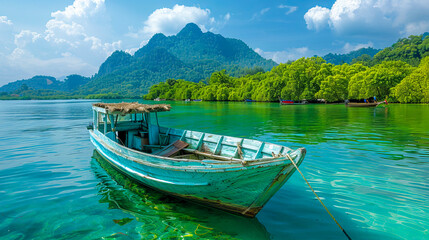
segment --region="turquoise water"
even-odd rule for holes
[[[250,219],[207,208],[172,198],[139,186],[110,167],[95,154],[85,127],[92,120],[91,101],[70,100],[66,101],[0,101],[0,239],[9,239],[234,239],[346,239],[315,198],[299,174],[295,173],[254,219]],[[307,155],[300,168],[327,206],[353,239],[429,239],[429,105],[390,105],[386,108],[347,108],[342,105],[318,105],[284,106],[274,103],[250,103],[172,102],[173,112],[160,114],[160,124],[175,127],[241,137],[248,137],[292,147],[307,147]]]

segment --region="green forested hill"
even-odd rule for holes
[[[380,49],[376,49],[370,47],[366,48],[362,48],[354,51],[352,51],[346,54],[336,54],[330,53],[322,57],[325,59],[327,63],[331,63],[337,65],[343,64],[346,63],[350,64],[352,63],[354,59],[369,59],[369,60],[380,51]]]
[[[225,69],[233,76],[238,76],[255,67],[261,68],[266,71],[277,65],[274,61],[263,58],[251,49],[241,40],[225,38],[220,35],[209,32],[203,33],[196,24],[190,23],[176,35],[168,37],[160,33],[154,35],[148,43],[133,55],[120,51],[115,52],[101,65],[97,74],[90,82],[79,89],[78,94],[103,94],[112,93],[129,96],[138,96],[147,92],[150,86],[170,78],[179,78],[197,82],[210,76],[213,72]]]
[[[412,35],[407,38],[400,39],[394,44],[390,47],[385,48],[376,54],[373,59],[373,64],[377,64],[383,61],[394,60],[400,60],[408,63],[414,66],[419,66],[420,60],[429,55],[429,33],[425,33],[417,36],[416,35]]]
[[[12,93],[18,90],[22,90],[23,85],[30,90],[52,90],[70,92],[74,91],[82,85],[87,83],[91,79],[78,75],[74,74],[66,77],[65,81],[59,81],[55,78],[50,76],[35,76],[29,79],[20,80],[13,82],[7,84],[1,87],[0,88],[0,92],[5,92]]]

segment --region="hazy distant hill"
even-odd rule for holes
[[[7,84],[1,87],[0,88],[0,92],[5,92],[12,93],[17,90],[21,88],[21,86],[25,84],[29,89],[38,90],[55,90],[68,92],[75,91],[80,86],[87,83],[89,80],[89,78],[74,74],[66,77],[65,81],[59,81],[55,78],[50,76],[35,76],[29,79],[15,81]]]
[[[274,61],[265,59],[255,52],[240,40],[227,38],[220,35],[209,32],[203,33],[196,24],[190,23],[183,28],[177,35],[167,37],[163,34],[159,33],[154,35],[147,44],[132,55],[122,51],[117,51],[107,58],[105,62],[101,65],[97,74],[89,83],[81,87],[79,92],[84,94],[93,93],[112,93],[132,95],[139,95],[146,92],[154,84],[170,78],[183,79],[196,82],[209,77],[211,73],[224,69],[233,76],[237,76],[243,73],[247,69],[255,67],[261,67],[266,71],[277,65]]]
[[[345,63],[351,64],[353,60],[354,59],[360,57],[364,55],[368,55],[370,59],[380,51],[380,49],[376,49],[369,47],[367,48],[363,48],[353,51],[350,52],[346,54],[336,54],[330,53],[322,57],[329,63],[333,63],[331,64],[339,65]]]

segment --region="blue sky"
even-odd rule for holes
[[[262,56],[280,62],[329,53],[345,53],[363,47],[383,48],[391,45],[400,38],[429,31],[429,0],[326,0],[316,1],[282,0],[261,1],[249,0],[222,0],[184,1],[160,0],[156,1],[136,0],[41,0],[35,1],[13,0],[0,0],[0,85],[16,80],[29,78],[35,75],[46,75],[61,77],[74,73],[90,76],[96,73],[101,63],[115,50],[122,50],[132,53],[145,44],[154,33],[161,32],[167,35],[176,34],[187,22],[195,22],[205,31],[211,31],[228,37],[241,39]]]

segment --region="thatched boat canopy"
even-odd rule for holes
[[[121,102],[123,103],[97,103],[93,104],[93,106],[105,109],[105,110],[111,114],[120,114],[122,115],[136,113],[146,113],[153,112],[170,111],[171,107],[170,105],[166,104],[140,104],[136,102],[129,103],[125,102]]]

